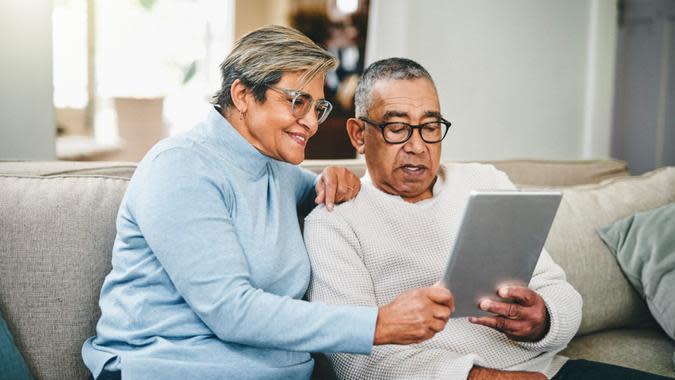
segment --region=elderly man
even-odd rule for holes
[[[318,207],[305,221],[305,239],[313,271],[308,297],[313,301],[373,306],[384,306],[405,289],[434,285],[441,277],[471,189],[514,189],[506,174],[489,165],[471,164],[440,165],[441,143],[451,124],[442,117],[436,88],[428,72],[418,64],[408,59],[392,58],[373,63],[365,72],[357,88],[355,99],[357,117],[347,120],[347,131],[356,150],[365,157],[368,171],[359,194],[353,201],[337,206],[332,214]],[[650,376],[628,369],[585,361],[570,361],[557,354],[572,338],[580,325],[582,302],[581,297],[566,280],[563,270],[543,250],[529,287],[507,287],[499,290],[499,296],[515,299],[515,304],[484,300],[479,307],[496,315],[491,317],[451,319],[443,331],[424,343],[408,346],[387,345],[374,348],[371,355],[332,354],[329,358],[339,378],[416,379],[472,379],[576,378],[580,376]]]

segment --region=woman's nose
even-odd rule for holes
[[[315,134],[318,129],[319,124],[318,119],[318,118],[315,111],[313,110],[308,111],[303,117],[299,119],[299,122],[308,129],[309,129],[312,135]]]

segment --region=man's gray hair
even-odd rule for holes
[[[410,59],[394,57],[377,61],[368,66],[358,83],[355,94],[355,111],[356,117],[367,117],[369,109],[372,105],[371,100],[371,94],[373,86],[380,80],[407,80],[423,78],[427,79],[435,86],[433,80],[427,70],[418,63]]]

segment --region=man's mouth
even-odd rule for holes
[[[414,175],[423,173],[426,169],[426,166],[422,165],[419,165],[408,164],[401,166],[401,168],[405,173]]]
[[[294,141],[300,145],[304,147],[306,144],[309,137],[305,134],[299,133],[287,132],[287,133],[291,138]]]

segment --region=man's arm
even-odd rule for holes
[[[469,373],[468,380],[517,380],[521,379],[528,380],[546,380],[547,378],[544,374],[537,372],[515,371],[502,371],[494,369],[479,367],[473,367]]]
[[[580,295],[567,281],[563,269],[555,263],[545,249],[543,249],[528,288],[533,290],[543,300],[545,308],[545,315],[540,316],[546,326],[544,336],[534,341],[526,341],[529,339],[521,339],[517,343],[527,349],[539,352],[558,351],[564,348],[575,335],[581,322],[583,300]],[[516,187],[505,173],[495,169],[495,188],[516,190]]]
[[[329,214],[322,210],[318,210],[305,220],[305,240],[312,265],[312,277],[307,296],[311,301],[320,301],[331,304],[350,304],[366,306],[378,306],[371,277],[362,260],[359,241],[351,227],[335,212]],[[466,378],[476,359],[476,355],[462,355],[445,349],[421,349],[414,346],[384,345],[374,347],[370,355],[331,354],[329,357],[339,377],[353,379],[377,377],[391,379],[430,378]]]
[[[539,352],[552,351],[558,351],[564,348],[573,337],[579,326],[581,318],[581,297],[565,279],[565,275],[561,268],[554,263],[546,251],[542,251],[540,259],[528,287],[516,287],[512,286],[501,288],[497,291],[500,297],[513,299],[513,303],[485,300],[480,303],[481,309],[497,314],[493,316],[475,318],[468,318],[470,322],[479,324],[496,329],[525,348]]]
[[[572,339],[578,330],[581,320],[583,302],[581,296],[566,279],[563,269],[555,263],[547,252],[543,250],[530,282],[529,287],[543,298],[549,318],[549,325],[548,332],[540,340],[533,342],[517,342],[524,348],[540,352],[557,351],[562,350]]]

